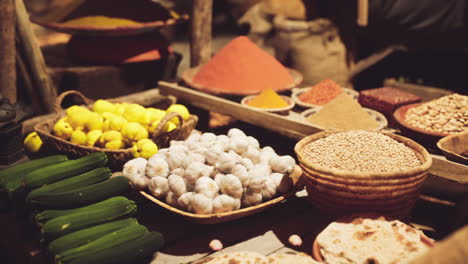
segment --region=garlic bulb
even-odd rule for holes
[[[182,163],[182,165],[180,165],[184,168],[187,168],[190,164],[194,162],[198,162],[205,163],[205,158],[204,156],[194,152],[189,152]]]
[[[194,142],[198,142],[200,140],[201,136],[201,134],[193,131],[192,132],[186,140],[187,141]]]
[[[287,155],[285,156],[281,156],[272,158],[269,162],[269,164],[274,172],[283,173],[291,173],[294,169],[296,163],[293,157]]]
[[[165,156],[167,156],[166,160],[169,166],[169,168],[171,171],[178,168],[182,167],[182,164],[187,154],[185,152],[181,151],[169,151],[167,155]]]
[[[242,165],[248,169],[246,170],[249,170],[253,168],[254,167],[254,163],[249,159],[245,158],[242,158],[238,163]]]
[[[205,147],[199,146],[198,147],[192,150],[192,152],[205,156],[205,159],[206,157],[205,153],[209,150]]]
[[[224,146],[218,143],[214,143],[209,149],[209,151],[220,153],[225,151]]]
[[[284,174],[280,173],[273,173],[272,175],[271,173],[271,178],[274,182],[278,191],[281,193],[285,193],[289,191],[293,185],[293,183],[292,179],[288,176]]]
[[[172,140],[170,142],[170,147],[168,148],[171,148],[175,146],[182,145],[184,145],[184,141],[180,141]]]
[[[203,133],[200,138],[200,142],[207,142],[214,143],[214,142],[217,138],[217,136],[213,133]]]
[[[232,170],[231,169],[235,164],[236,163],[235,158],[234,156],[227,153],[221,153],[215,163],[215,168],[222,172],[227,173],[228,173]]]
[[[272,159],[278,156],[274,151],[265,151],[263,150],[270,147],[266,147],[260,151],[260,159],[259,163],[262,164],[269,164],[271,159]]]
[[[136,158],[129,161],[124,164],[123,169],[123,176],[127,177],[132,185],[134,189],[140,190],[146,188],[149,180],[150,179],[145,176],[145,171],[147,163],[146,159],[139,157],[141,158]]]
[[[220,173],[219,173],[214,176],[214,180],[219,187],[221,186],[222,179],[227,175]]]
[[[178,198],[173,192],[169,191],[166,197],[166,203],[174,207],[179,208]]]
[[[231,174],[239,178],[243,187],[246,187],[249,183],[250,179],[249,177],[247,168],[240,164],[237,164],[232,167]]]
[[[180,208],[186,211],[190,211],[191,209],[191,204],[193,196],[196,193],[192,192],[188,192],[183,194],[178,198],[178,203],[180,206]]]
[[[236,210],[236,208],[240,207],[240,200],[224,194],[217,196],[213,201],[213,212],[216,213],[230,212],[231,211]]]
[[[223,152],[221,151],[211,150],[207,150],[204,155],[205,159],[206,159],[206,163],[210,165],[215,165],[220,156]]]
[[[215,179],[215,176],[221,172],[215,168],[213,167],[215,166],[208,166],[211,168],[211,172],[209,176],[210,178]]]
[[[238,154],[241,155],[246,151],[247,151],[249,145],[247,140],[246,137],[232,137],[230,142],[229,145],[229,149],[233,150],[234,151]]]
[[[172,170],[170,174],[173,174],[183,177],[185,176],[185,170],[182,168],[179,168]]]
[[[247,188],[248,191],[256,192],[260,193],[265,187],[265,184],[267,180],[267,177],[263,176],[253,176],[255,177],[250,177],[250,180],[248,185]]]
[[[223,147],[223,152],[228,151],[229,149],[230,138],[228,136],[224,135],[218,135],[216,139],[215,144],[220,145]]]
[[[161,148],[163,149],[159,149],[157,154],[155,155],[161,155],[165,157],[167,154],[169,150],[168,148]]]
[[[172,146],[169,148],[169,152],[182,152],[187,153],[189,150],[190,149],[186,146],[182,144],[177,144],[179,145]]]
[[[242,156],[245,158],[249,159],[255,164],[259,163],[260,161],[260,153],[258,149],[254,147],[250,146],[248,146],[248,148],[246,152],[244,152]]]
[[[166,196],[169,191],[168,179],[164,177],[158,176],[154,176],[156,177],[151,178],[148,183],[148,188],[151,194],[157,198],[162,198]]]
[[[260,145],[257,139],[251,136],[247,136],[248,145],[252,147],[253,147],[258,150],[260,149]]]
[[[162,156],[163,155],[158,155],[156,154],[149,158],[146,166],[145,171],[146,176],[150,178],[158,176],[163,177],[167,177],[169,173],[169,165],[166,161]]]
[[[199,148],[199,142],[195,141],[186,141],[185,143],[185,147],[186,145],[189,149],[191,151],[196,149]]]
[[[257,205],[261,203],[262,201],[262,195],[260,194],[261,193],[246,191],[242,197],[241,202],[242,207],[247,207]]]
[[[200,162],[192,162],[185,170],[185,178],[189,184],[194,185],[199,178],[204,176],[208,177],[212,173],[211,172],[210,168],[206,165]]]
[[[195,193],[200,194],[202,194],[212,199],[218,194],[219,188],[218,184],[212,179],[208,177],[204,176],[206,177],[201,177],[196,181],[195,188]]]
[[[197,214],[211,214],[213,211],[213,206],[212,204],[213,200],[209,198],[202,194],[194,194],[192,197],[190,206],[193,212]]]
[[[227,135],[232,138],[232,137],[237,136],[242,136],[246,137],[246,135],[242,130],[235,128],[233,128],[228,131]]]
[[[262,176],[263,177],[267,177],[271,175],[271,169],[269,165],[263,164],[256,164],[255,167],[248,171],[249,175],[250,178]]]
[[[185,182],[183,178],[180,176],[173,174],[168,177],[168,181],[169,189],[174,195],[178,197],[183,194],[187,192],[187,187]]]
[[[265,200],[269,200],[275,196],[277,192],[277,190],[275,182],[271,178],[267,177],[266,179],[264,188],[261,191],[262,199]]]
[[[231,196],[235,198],[239,198],[241,197],[243,193],[243,189],[241,181],[235,176],[231,174],[227,174],[219,179],[219,187],[222,193]],[[216,177],[215,180],[216,182]]]
[[[238,163],[241,161],[242,157],[243,156],[241,156],[234,151],[233,150],[229,150],[228,153],[230,155],[234,158],[235,162]]]

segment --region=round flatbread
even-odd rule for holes
[[[360,264],[377,263],[381,264],[400,263],[407,263],[412,259],[424,253],[432,246],[424,241],[422,232],[398,220],[388,221],[383,218],[374,219],[366,218],[357,218],[349,223],[333,222],[317,236],[317,242],[320,247],[320,251],[326,263],[331,264]]]
[[[205,263],[208,264],[268,264],[268,259],[264,256],[258,253],[254,252],[235,252],[233,253],[227,253],[219,255],[215,257],[211,260]]]

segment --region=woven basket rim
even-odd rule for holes
[[[313,134],[302,139],[296,144],[294,150],[299,161],[302,166],[310,170],[319,172],[319,173],[331,175],[335,177],[338,177],[350,179],[391,179],[406,178],[410,176],[427,172],[432,164],[432,159],[428,151],[423,146],[408,138],[388,132],[376,131],[370,131],[368,132],[379,133],[388,136],[397,141],[404,144],[415,152],[422,163],[420,166],[403,171],[381,173],[369,172],[349,172],[317,165],[308,160],[303,153],[303,150],[309,143],[336,133],[341,133],[347,131],[331,131],[324,131]]]

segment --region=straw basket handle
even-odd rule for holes
[[[82,100],[84,104],[88,105],[94,102],[90,99],[85,96],[80,92],[75,90],[70,90],[60,94],[57,98],[55,104],[55,111],[56,113],[60,113],[63,109],[61,105],[62,105],[63,101],[66,97],[70,95],[74,95],[78,96]]]
[[[179,120],[179,122],[176,129],[178,129],[183,126],[184,121],[182,117],[179,113],[175,112],[169,112],[164,116],[158,124],[152,135],[153,138],[157,137],[159,135],[165,131],[162,131],[164,127],[172,118],[177,117]]]

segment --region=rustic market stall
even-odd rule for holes
[[[58,96],[55,105],[55,113],[35,118],[24,123],[26,160],[0,170],[2,244],[9,243],[6,263],[152,263],[383,263],[416,263],[449,243],[462,249],[463,232],[450,237],[451,241],[439,241],[463,226],[467,218],[467,191],[466,141],[468,96],[456,94],[441,95],[430,99],[414,90],[391,86],[358,92],[340,85],[331,80],[323,80],[312,86],[301,87],[302,73],[286,67],[245,37],[235,38],[211,57],[210,42],[211,28],[199,26],[210,21],[211,1],[194,1],[192,67],[186,71],[178,83],[160,82],[157,88],[112,99],[91,99],[78,91],[68,91]],[[218,112],[239,120],[218,128],[206,127],[207,115],[205,111]],[[464,250],[452,259],[463,258]]]

